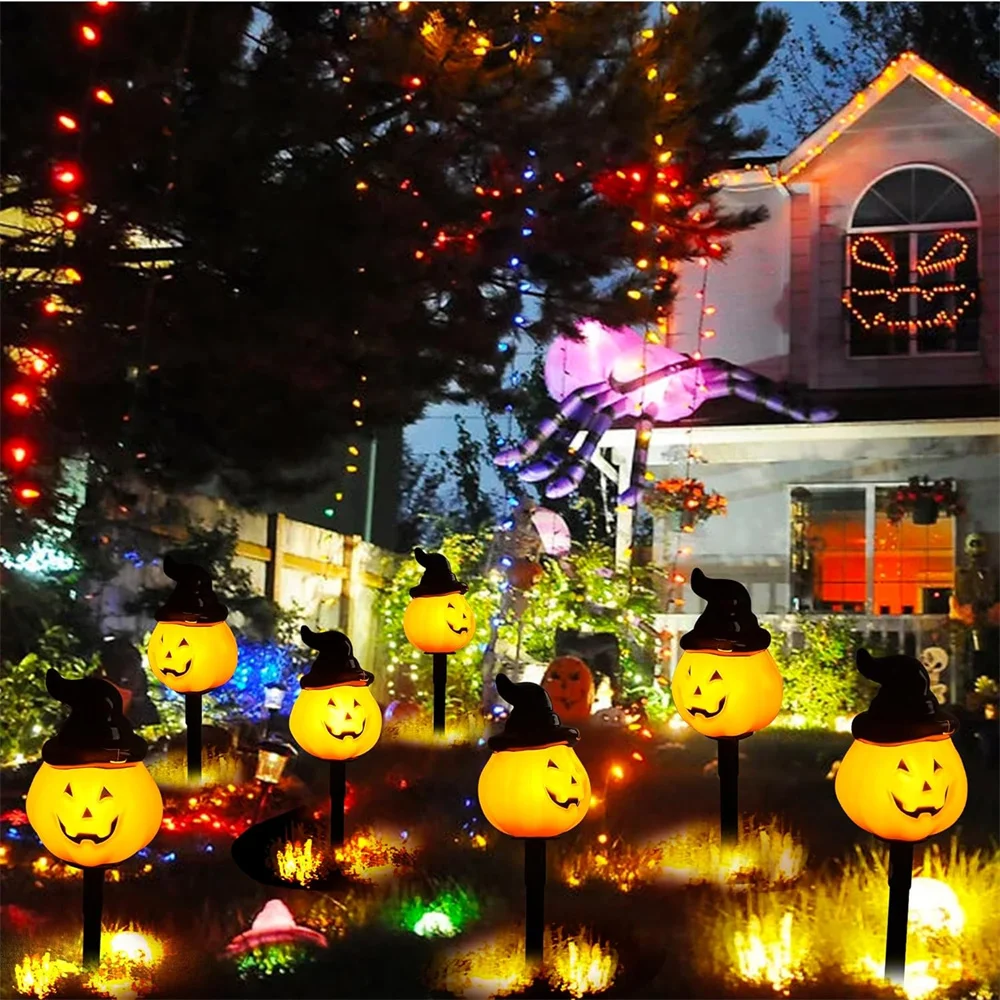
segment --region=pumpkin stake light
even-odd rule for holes
[[[160,828],[163,812],[162,796],[142,761],[147,753],[147,743],[135,734],[124,714],[120,691],[108,681],[94,676],[72,680],[65,679],[54,668],[46,673],[46,689],[55,698],[71,707],[70,715],[59,732],[42,746],[42,763],[29,788],[26,803],[27,817],[45,849],[65,863],[83,869],[83,963],[89,968],[96,967],[100,960],[104,870],[131,857],[150,843]]]
[[[510,836],[524,838],[526,903],[525,954],[530,962],[542,957],[544,937],[544,895],[546,875],[546,840],[571,830],[581,822],[590,807],[591,787],[589,776],[571,746],[579,739],[579,730],[562,725],[545,690],[538,683],[514,683],[502,672],[496,679],[497,692],[513,706],[502,733],[488,739],[492,753],[478,780],[478,798],[485,817],[494,827]]]
[[[447,676],[447,655],[464,649],[472,640],[476,625],[475,615],[464,596],[469,587],[456,578],[446,557],[440,553],[428,553],[418,547],[414,552],[414,557],[425,570],[419,584],[410,589],[411,601],[404,612],[403,629],[408,641],[421,652],[433,654],[433,728],[435,733],[445,733],[445,700]]]
[[[157,624],[151,636],[148,649],[149,662],[154,676],[172,690],[184,694],[188,773],[189,781],[200,782],[202,768],[202,694],[227,684],[235,672],[238,655],[236,640],[226,622],[228,610],[215,595],[210,574],[202,567],[181,562],[170,553],[163,560],[163,572],[178,585],[156,614]]]
[[[837,772],[835,790],[839,803],[853,823],[889,843],[889,895],[884,978],[901,986],[904,975],[910,887],[912,879],[914,843],[950,828],[960,817],[967,801],[968,781],[962,761],[951,739],[958,727],[957,720],[943,709],[931,691],[929,675],[919,660],[903,655],[873,658],[865,649],[858,649],[855,659],[861,675],[881,685],[868,710],[852,720],[853,741]]]
[[[312,755],[330,762],[330,845],[339,847],[344,841],[344,808],[346,789],[346,762],[367,753],[378,741],[382,727],[382,713],[370,690],[375,675],[362,669],[354,655],[351,640],[339,631],[315,633],[303,625],[300,631],[304,643],[319,654],[301,680],[301,690],[294,704],[289,721],[290,732],[301,747]]]
[[[697,567],[690,576],[693,591],[708,602],[693,628],[679,640],[684,652],[677,665],[672,679],[672,694],[680,716],[695,730],[717,741],[721,831],[724,843],[735,844],[739,833],[738,787],[739,742],[773,722],[781,707],[783,682],[775,662],[768,650],[772,637],[752,612],[750,596],[743,584],[730,580],[709,578]]]

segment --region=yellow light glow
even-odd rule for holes
[[[322,856],[318,850],[314,850],[312,837],[302,842],[289,842],[277,850],[275,857],[278,876],[283,880],[302,885],[308,885],[320,878],[324,864]]]
[[[919,933],[932,934],[945,933],[956,936],[962,933],[966,921],[965,912],[954,890],[944,882],[938,879],[920,875],[912,880],[909,905],[909,923],[911,930],[915,930]]]
[[[664,94],[664,102],[672,102],[677,100],[678,95],[673,92],[668,92]]]
[[[24,995],[43,998],[54,992],[59,980],[68,975],[80,972],[79,967],[72,963],[60,960],[53,960],[50,951],[41,956],[33,955],[24,957],[21,962],[15,965],[15,986],[18,992]]]
[[[631,226],[635,231],[640,232],[644,231],[646,227],[642,221],[638,220],[634,220],[631,222]]]

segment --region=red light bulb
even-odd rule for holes
[[[58,124],[64,129],[68,131],[74,131],[78,128],[78,124],[75,118],[68,114],[63,113],[58,116],[57,119]]]
[[[41,494],[37,487],[29,484],[24,484],[15,488],[15,495],[19,501],[26,504],[31,503],[40,498]]]
[[[75,164],[61,164],[56,166],[54,173],[54,179],[56,183],[65,188],[71,188],[79,184],[81,177],[79,169]]]
[[[82,42],[87,45],[96,45],[100,39],[99,31],[91,24],[82,24],[79,29],[79,36]]]

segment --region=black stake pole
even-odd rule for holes
[[[739,764],[739,740],[733,737],[721,737],[717,739],[718,749],[718,775],[720,782],[720,819],[722,844],[726,846],[734,846],[738,843],[739,829],[738,782]]]
[[[189,781],[200,782],[202,774],[202,693],[185,693],[185,721],[187,733],[187,768]]]
[[[541,961],[543,955],[545,922],[544,913],[544,899],[546,875],[546,840],[542,838],[525,838],[525,878],[526,902],[525,956],[528,961]]]
[[[330,845],[334,847],[342,846],[344,842],[345,830],[345,820],[344,813],[346,786],[346,762],[339,760],[331,760],[329,780],[330,796]]]
[[[890,845],[888,882],[889,894],[885,961],[885,980],[902,986],[904,978],[907,936],[909,895],[911,886],[914,848],[913,843],[892,841]]]
[[[104,874],[104,868],[83,868],[83,963],[88,970],[96,968],[100,962]]]
[[[435,733],[445,733],[445,705],[447,662],[447,653],[433,653],[433,729]]]

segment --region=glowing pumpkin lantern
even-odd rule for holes
[[[315,633],[303,625],[301,635],[307,646],[318,651],[319,655],[301,679],[301,691],[296,699],[289,720],[290,731],[301,747],[314,756],[322,759],[346,761],[358,757],[372,749],[380,737],[382,726],[381,709],[369,690],[375,675],[363,670],[353,654],[353,646],[347,635],[337,631]]]
[[[744,585],[732,580],[712,579],[696,568],[691,575],[691,588],[708,603],[692,630],[684,634],[679,644],[685,651],[675,669],[672,681],[672,694],[680,716],[695,730],[717,740],[720,787],[720,823],[723,840],[731,845],[737,840],[739,828],[738,803],[738,741],[769,725],[781,709],[783,681],[769,650],[771,634],[760,626],[752,610],[750,596]]]
[[[749,593],[743,585],[735,581],[709,578],[697,568],[691,575],[691,589],[709,603],[695,625],[679,642],[684,651],[672,678],[672,694],[681,717],[695,730],[712,738],[749,736],[770,724],[780,711],[784,683],[769,649],[771,634],[760,626],[752,611]]]
[[[313,756],[330,761],[330,842],[334,845],[342,844],[344,837],[344,809],[346,790],[346,762],[368,752],[378,741],[382,728],[382,713],[370,690],[375,675],[363,670],[353,654],[353,646],[348,636],[338,631],[315,633],[304,625],[300,631],[303,641],[319,654],[301,680],[301,691],[294,704],[289,721],[290,732],[301,747]]]
[[[854,718],[851,728],[855,739],[838,769],[835,786],[837,798],[847,815],[861,828],[885,840],[915,842],[949,829],[960,817],[967,801],[968,783],[963,763],[952,741],[958,722],[940,706],[930,689],[929,675],[919,660],[901,655],[875,659],[863,649],[857,651],[857,668],[866,677],[883,685],[868,710]]]
[[[843,810],[859,827],[889,842],[889,897],[885,965],[886,979],[902,984],[905,966],[908,904],[912,877],[913,843],[950,828],[960,817],[967,801],[968,783],[963,763],[951,739],[958,727],[956,719],[944,711],[931,690],[930,678],[921,661],[903,655],[875,658],[861,648],[856,655],[858,670],[881,687],[868,709],[853,720],[852,731],[855,738],[837,772],[834,791]]]
[[[414,552],[414,557],[424,569],[420,584],[410,589],[411,600],[404,613],[403,626],[406,637],[413,646],[425,653],[438,654],[450,654],[465,648],[474,636],[476,624],[474,613],[463,595],[469,588],[455,577],[446,558],[441,553],[427,553],[418,548]]]
[[[29,788],[26,804],[28,819],[45,848],[58,859],[84,870],[84,959],[91,964],[99,958],[103,870],[130,858],[152,841],[161,824],[164,805],[158,788],[142,761],[147,751],[146,742],[136,735],[123,713],[122,698],[116,686],[99,677],[66,680],[53,668],[46,673],[46,688],[53,697],[69,705],[72,712],[57,735],[47,740],[42,749],[43,762]]]
[[[595,696],[594,681],[590,669],[582,659],[574,656],[560,656],[550,662],[541,681],[542,686],[549,695],[561,719],[573,723],[585,723],[590,717]]]
[[[169,553],[163,560],[163,568],[166,575],[177,583],[175,590],[156,614],[157,624],[149,641],[148,656],[154,676],[173,690],[182,693],[200,694],[226,684],[233,676],[237,663],[237,647],[235,639],[226,621],[228,610],[214,595],[210,573],[198,566],[182,563]]]
[[[505,674],[497,675],[497,692],[513,706],[502,733],[489,739],[491,755],[479,778],[478,791],[479,803],[488,821],[501,832],[525,839],[526,926],[526,952],[529,958],[541,957],[544,935],[545,840],[573,829],[585,816],[590,806],[591,786],[588,774],[571,746],[580,738],[578,730],[562,725],[544,688],[534,683],[513,683]]]
[[[439,553],[428,553],[418,547],[414,552],[415,559],[425,569],[419,584],[410,589],[411,601],[404,612],[403,627],[408,641],[420,651],[433,654],[433,726],[435,732],[444,732],[447,655],[464,649],[471,641],[475,633],[476,621],[473,611],[464,596],[469,587],[456,578],[445,556]]]

